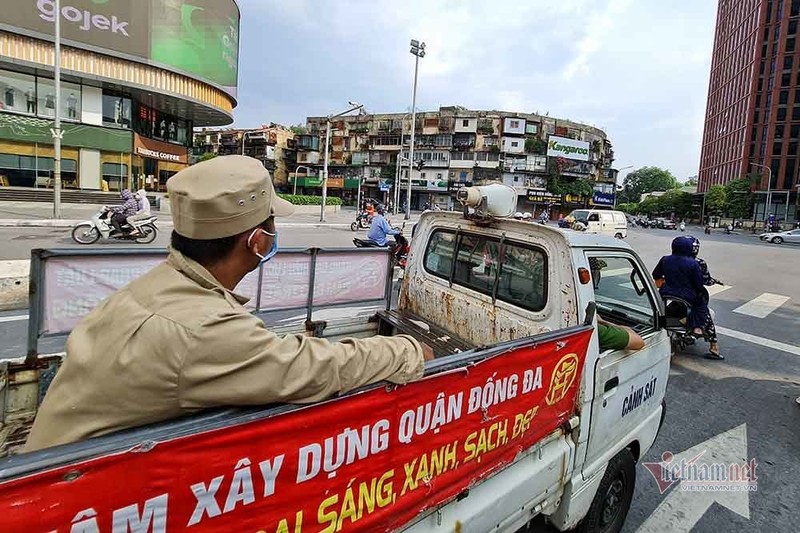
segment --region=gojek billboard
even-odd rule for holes
[[[0,18],[0,29],[46,40],[53,40],[55,19],[60,17],[63,44],[157,66],[215,84],[235,96],[237,83],[239,39],[239,9],[234,0],[62,0],[57,11],[55,0],[3,0]]]
[[[550,135],[548,142],[548,148],[547,155],[550,157],[562,157],[568,159],[580,161],[589,161],[589,142],[581,141]]]

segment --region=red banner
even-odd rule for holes
[[[513,460],[516,455],[559,427],[572,415],[590,334],[583,332],[541,344],[521,347],[462,369],[436,375],[402,387],[384,387],[257,421],[158,443],[155,447],[142,444],[125,451],[0,484],[0,532],[121,532],[224,531],[277,533],[393,530],[424,511],[444,503]]]

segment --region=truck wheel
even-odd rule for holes
[[[621,530],[629,510],[633,495],[635,484],[635,461],[633,455],[628,449],[624,449],[611,459],[587,514],[576,530],[582,533],[617,533]]]

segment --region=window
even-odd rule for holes
[[[793,52],[795,49],[796,44],[795,39],[796,38],[791,38],[786,40],[786,52]]]
[[[102,163],[102,169],[103,179],[107,182],[110,190],[120,190],[124,181],[127,179],[128,173],[128,168],[126,164],[108,163]]]
[[[547,262],[544,252],[535,247],[519,243],[509,242],[501,242],[493,237],[465,234],[457,234],[440,230],[433,233],[426,249],[424,260],[425,269],[430,273],[458,285],[466,287],[492,297],[529,310],[540,311],[545,307],[547,295]]]
[[[791,35],[795,35],[797,30],[797,21],[795,20],[790,20],[789,23],[788,30],[788,34]]]
[[[800,106],[794,106],[792,112],[792,120],[799,121],[800,121]]]
[[[777,120],[780,121],[785,121],[786,119],[786,109],[784,108],[779,108],[777,112]]]
[[[464,119],[462,122],[462,127],[467,128],[469,127],[469,121],[468,119]]]
[[[779,139],[783,138],[784,134],[784,127],[783,125],[779,125],[775,127],[775,139]]]
[[[789,73],[785,73],[782,75],[781,82],[781,87],[788,87],[791,83],[791,74]]]
[[[80,120],[81,99],[81,86],[79,85],[61,81],[61,88],[60,117],[63,119],[76,121]],[[36,108],[39,116],[48,117],[55,117],[55,91],[54,80],[40,77],[37,80],[37,90],[36,88],[37,102]]]
[[[510,128],[515,129],[519,128],[520,126],[520,121],[518,120],[511,120],[510,123]]]
[[[0,109],[7,111],[31,114],[35,114],[37,109],[35,82],[34,76],[27,75],[9,71],[0,70]]]
[[[598,312],[602,317],[618,324],[629,326],[640,333],[655,327],[655,313],[653,303],[648,292],[642,274],[630,259],[621,257],[588,257]]]
[[[519,147],[519,142],[517,141],[512,141],[511,144],[512,147]]]
[[[788,90],[783,90],[780,92],[779,99],[779,104],[787,104],[788,102]]]
[[[129,98],[119,95],[103,93],[103,126],[126,128],[131,128],[131,122],[132,114],[131,101]]]
[[[786,55],[784,58],[784,69],[789,71],[792,67],[793,63],[793,57],[790,55]]]
[[[778,156],[781,154],[782,148],[782,143],[776,142],[773,145],[772,155]]]

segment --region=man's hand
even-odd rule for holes
[[[424,343],[420,343],[422,349],[423,355],[423,357],[425,361],[431,361],[435,359],[435,355],[433,349],[428,345]]]

